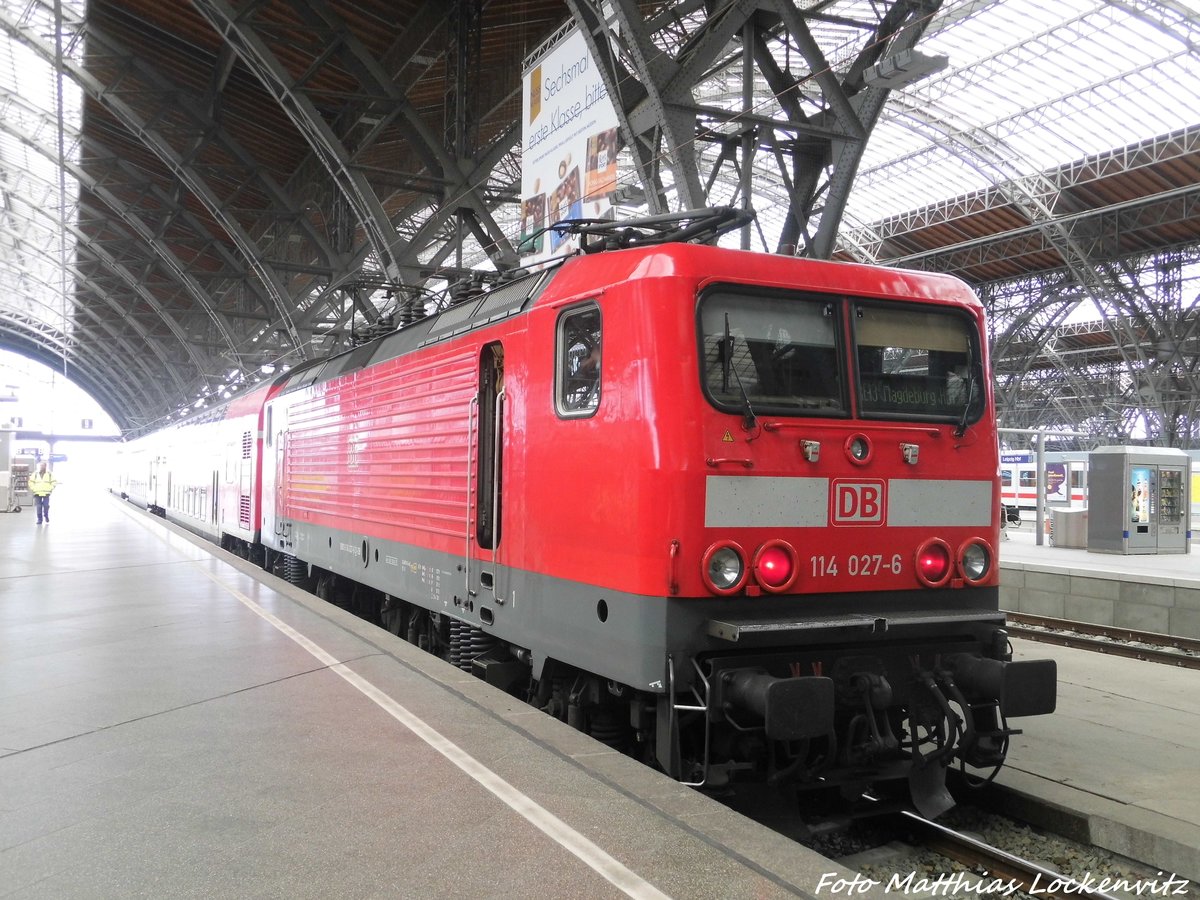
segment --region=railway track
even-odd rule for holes
[[[1008,897],[1018,890],[1039,898],[1052,898],[1056,900],[1078,900],[1081,896],[1096,900],[1117,900],[1116,895],[1106,892],[1110,879],[1088,878],[1082,881],[1060,874],[1041,865],[998,848],[970,836],[938,824],[911,812],[900,812],[903,822],[924,846],[970,869],[976,875],[940,876],[949,881],[945,884],[919,884],[912,887],[934,890],[935,895],[948,896],[961,891],[982,896]],[[1120,890],[1124,883],[1116,883],[1110,889]],[[899,886],[904,887],[903,878]]]
[[[1200,668],[1200,640],[1189,639],[1125,629],[1015,613],[1007,613],[1008,631],[1013,636],[1078,649],[1084,649],[1116,656],[1139,659],[1193,669]]]

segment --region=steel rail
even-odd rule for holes
[[[1200,640],[1109,626],[1103,626],[1025,614],[1007,613],[1008,629],[1011,636],[1077,649],[1083,649],[1115,656],[1138,659],[1187,668],[1200,668],[1200,655],[1194,656],[1188,653],[1200,653]],[[1151,646],[1135,646],[1125,642],[1131,641]]]
[[[929,820],[913,812],[903,811],[900,814],[904,821],[915,829],[924,846],[971,869],[974,874],[963,876],[966,880],[975,879],[988,883],[1012,882],[1027,893],[1056,900],[1079,900],[1080,896],[1103,900],[1117,900],[1114,896],[1096,887],[1100,882],[1090,877],[1080,881]],[[1008,896],[1003,890],[991,890],[995,896]]]

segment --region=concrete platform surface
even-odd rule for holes
[[[496,897],[533,892],[542,897],[811,897],[824,873],[850,873],[725,807],[622,756],[395,638],[108,496],[66,492],[55,498],[54,524],[38,528],[28,512],[0,518],[0,897]],[[1016,796],[1081,820],[1096,843],[1188,877],[1200,878],[1200,704],[1197,673],[1015,641],[1019,658],[1056,657],[1061,681],[1058,714],[1025,720],[998,781]]]
[[[1065,548],[1052,545],[1048,536],[1044,537],[1045,543],[1039,547],[1035,541],[1036,537],[1031,524],[1027,523],[1020,527],[1008,530],[1009,540],[1002,540],[998,550],[1001,566],[1039,567],[1043,566],[1076,574],[1094,577],[1109,577],[1152,584],[1184,583],[1188,586],[1200,588],[1200,552],[1193,543],[1191,552],[1170,554],[1135,554],[1125,555],[1091,552],[1084,549]]]
[[[1012,641],[1021,658],[1055,658],[1058,662],[1059,696],[1057,713],[1016,723],[1026,733],[1013,739],[1008,763],[996,782],[1035,802],[1041,810],[1028,809],[1029,814],[1074,819],[1082,828],[1080,838],[1194,880],[1200,880],[1200,672],[1027,641]],[[1008,610],[1031,605],[1033,613],[1192,637],[1200,611],[1200,553],[1120,556],[1037,543],[1029,522],[1000,544],[1002,602]]]
[[[1014,639],[1014,656],[1025,659],[1054,658],[1058,662],[1059,692],[1056,713],[1013,722],[1025,732],[1012,739],[1007,763],[996,783],[1082,822],[1091,843],[1200,882],[1200,671]]]
[[[1092,553],[1087,550],[1035,544],[1031,529],[1010,531],[1010,539],[1000,543],[1001,607],[1007,611],[1200,640],[1200,554],[1117,555]]]
[[[104,494],[62,490],[54,499],[53,524],[39,527],[28,511],[0,518],[0,897],[611,897],[808,897],[824,872],[848,874],[838,866],[392,637]]]

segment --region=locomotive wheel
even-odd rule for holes
[[[317,578],[313,593],[320,599],[341,606],[345,603],[339,603],[335,591],[337,576],[332,573],[326,572],[322,572]]]
[[[385,594],[379,609],[379,618],[383,627],[394,635],[403,637],[407,629],[407,617],[403,602]]]

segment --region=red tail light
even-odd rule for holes
[[[798,571],[794,549],[784,541],[771,541],[760,547],[754,558],[753,568],[756,580],[764,590],[777,593],[785,591],[793,584]]]
[[[944,540],[934,538],[924,543],[918,550],[916,556],[916,567],[918,578],[921,582],[931,587],[936,587],[945,583],[951,574],[952,566],[952,556],[949,546]]]

